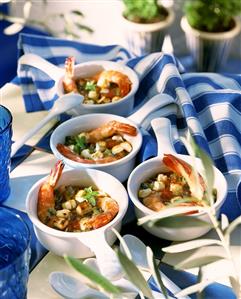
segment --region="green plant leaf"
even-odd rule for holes
[[[125,255],[130,259],[132,259],[132,256],[130,251],[124,239],[115,228],[110,229],[115,233],[121,244],[124,250]]]
[[[119,294],[121,293],[118,287],[117,287],[110,282],[110,281],[100,274],[93,270],[89,267],[81,262],[81,261],[69,256],[64,256],[65,261],[72,267],[80,273],[86,277],[92,282],[96,284],[96,285],[100,287],[107,292],[111,294]]]
[[[151,273],[153,276],[155,281],[161,290],[165,298],[168,299],[168,294],[163,282],[162,283],[161,273],[158,268],[157,264],[152,251],[150,247],[147,247],[147,259],[149,267],[150,267]]]
[[[217,245],[222,246],[222,242],[218,240],[214,239],[197,239],[199,240],[194,240],[177,244],[162,248],[163,251],[169,253],[177,253],[195,249],[198,248],[211,245]]]
[[[79,16],[83,17],[84,15],[81,11],[77,10],[71,10],[71,14],[72,13]]]
[[[177,216],[173,216],[164,218],[158,220],[150,221],[148,224],[148,226],[164,227],[171,228],[184,228],[207,226],[211,227],[213,226],[209,223],[199,219],[195,217],[189,216],[175,215]]]
[[[74,21],[75,26],[79,28],[81,30],[88,31],[86,32],[93,33],[94,31],[94,30],[88,26],[75,22]]]
[[[221,227],[222,231],[224,231],[228,228],[229,224],[229,221],[226,215],[225,214],[221,214]]]
[[[212,256],[205,256],[197,258],[191,258],[176,265],[175,268],[175,269],[182,270],[189,269],[197,267],[201,267],[215,262],[219,260],[223,260],[225,259],[221,256],[218,256],[214,255]]]
[[[239,216],[239,217],[234,220],[234,221],[230,223],[229,227],[227,228],[225,233],[225,237],[228,236],[230,236],[232,232],[236,229],[237,226],[241,224],[241,216]]]
[[[133,262],[119,250],[118,251],[118,257],[123,269],[126,274],[126,275],[130,281],[131,282],[143,293],[143,295],[150,299],[154,299],[150,289],[145,279],[142,274]]]
[[[207,208],[203,207],[197,207],[199,206],[191,207],[188,206],[184,207],[178,207],[168,208],[156,213],[154,212],[151,214],[138,219],[138,225],[143,225],[143,224],[152,220],[157,220],[168,217],[180,214],[184,214],[190,212],[194,211],[193,210],[201,212],[202,211],[207,211]]]
[[[201,292],[206,287],[211,284],[215,282],[214,278],[213,280],[206,280],[188,287],[177,293],[175,295],[177,298],[186,296],[190,294],[196,293],[197,292]]]

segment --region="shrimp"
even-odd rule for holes
[[[99,78],[96,85],[102,88],[108,88],[111,82],[117,84],[120,90],[120,96],[122,97],[126,96],[129,92],[131,87],[131,82],[128,77],[124,74],[120,72],[113,70],[108,70],[101,72]]]
[[[77,86],[74,79],[74,65],[75,61],[74,57],[67,57],[65,61],[65,75],[63,80],[63,84],[64,92],[67,93],[73,92],[77,93],[78,91]]]
[[[166,207],[162,201],[163,200],[160,192],[156,192],[154,193],[153,193],[143,199],[143,204],[150,209],[155,211],[159,211]]]
[[[105,124],[100,127],[93,130],[89,132],[87,132],[86,136],[87,142],[88,142],[92,143],[97,142],[105,138],[113,136],[115,134],[119,134],[124,133],[132,136],[136,136],[137,135],[137,131],[136,127],[133,126],[126,123],[122,123],[114,120]]]
[[[58,161],[55,166],[55,167],[51,172],[49,177],[48,178],[41,186],[38,193],[37,214],[40,221],[46,224],[50,220],[48,219],[50,209],[54,209],[55,208],[54,189],[62,173],[64,167],[64,163],[62,161]]]
[[[199,173],[197,183],[196,180],[195,175],[193,170],[191,166],[187,163],[171,154],[164,154],[163,162],[171,170],[179,175],[184,177],[188,184],[192,195],[198,198],[202,199],[205,191],[206,190],[205,183],[201,175]]]
[[[57,149],[61,154],[67,158],[76,162],[87,164],[103,164],[113,162],[122,158],[125,156],[124,152],[121,152],[117,154],[114,156],[110,156],[93,160],[89,159],[81,158],[81,156],[80,156],[71,150],[69,147],[59,143],[58,145],[57,143]]]
[[[109,197],[98,197],[96,202],[97,206],[98,207],[102,209],[103,213],[99,214],[94,216],[89,219],[88,224],[94,228],[92,229],[96,229],[101,227],[105,225],[111,221],[117,214],[119,211],[119,207],[117,202],[113,199]]]

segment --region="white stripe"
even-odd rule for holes
[[[110,60],[116,57],[118,53],[118,56],[124,55],[125,59],[127,59],[126,55],[122,52],[121,54],[120,51],[121,46],[118,46],[114,48],[106,53],[102,54],[96,54],[82,53],[76,49],[71,47],[72,46],[66,47],[57,47],[51,46],[51,48],[47,48],[39,46],[34,46],[30,47],[24,46],[24,48],[28,48],[26,50],[31,53],[35,53],[46,59],[52,58],[55,57],[62,57],[63,55],[67,57],[70,56],[74,56],[76,60],[78,63],[87,61],[96,60]]]
[[[226,77],[220,74],[214,73],[198,73],[200,74],[194,73],[186,73],[188,74],[183,74],[183,80],[196,77],[205,77],[210,79],[215,83],[221,87],[225,89],[228,88],[236,90],[240,90],[241,88],[241,87],[236,80],[228,77]]]
[[[236,154],[241,157],[241,147],[240,145],[234,136],[230,135],[226,134],[228,135],[223,135],[210,142],[209,143],[210,150],[214,159],[216,160],[217,159],[224,156],[229,153],[231,154],[232,153]]]
[[[238,169],[236,173],[232,173],[231,175],[231,173],[225,174],[224,175],[227,181],[228,185],[228,189],[229,191],[236,192],[238,184],[240,180],[241,173],[240,169],[239,171]]]
[[[241,112],[238,111],[235,107],[231,105],[227,101],[227,103],[214,104],[209,106],[203,110],[200,114],[199,112],[198,116],[203,128],[206,129],[206,128],[214,123],[219,122],[217,121],[227,120],[233,123],[239,131],[241,134]]]

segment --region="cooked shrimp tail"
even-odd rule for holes
[[[75,61],[74,57],[67,57],[65,63],[65,75],[63,80],[63,84],[64,92],[67,93],[74,92],[78,92],[77,86],[74,79],[74,65]]]
[[[129,92],[131,87],[131,82],[128,77],[124,74],[120,72],[112,70],[108,70],[101,72],[101,73],[97,82],[97,86],[101,87],[102,88],[108,88],[111,83],[115,83],[119,88],[120,92],[120,96],[122,97],[126,96]]]
[[[123,133],[131,136],[135,136],[137,135],[137,131],[136,127],[133,126],[126,123],[122,123],[117,121],[112,120],[114,121],[111,121],[106,124],[102,125],[102,126],[87,133],[87,138],[88,142],[96,142],[101,140],[105,138],[113,136],[115,134],[119,133],[119,134]]]
[[[40,220],[45,224],[48,220],[49,213],[52,208],[53,210],[55,206],[54,193],[54,189],[58,182],[62,173],[64,167],[64,163],[62,161],[58,161],[55,166],[54,169],[52,169],[50,174],[48,178],[41,186],[39,190],[38,195],[37,213]]]
[[[203,194],[206,189],[204,180],[200,174],[198,174],[198,182],[196,182],[196,180],[194,172],[192,167],[187,163],[171,154],[164,154],[163,162],[168,168],[177,174],[184,177],[186,180],[190,188],[192,195],[194,195],[198,198],[202,199],[203,198]]]
[[[97,201],[97,206],[103,210],[103,213],[95,216],[90,219],[90,222],[94,229],[100,228],[108,223],[115,217],[119,210],[119,207],[117,202],[111,198],[109,197],[99,197]]]
[[[57,144],[57,150],[64,156],[69,159],[79,163],[90,164],[103,164],[113,162],[123,157],[124,157],[124,153],[122,152],[119,153],[114,156],[108,156],[106,157],[93,160],[89,159],[81,158],[81,156],[80,156],[71,150],[69,147],[62,144]]]

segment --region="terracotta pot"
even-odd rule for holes
[[[168,12],[168,15],[165,20],[158,22],[148,24],[144,24],[132,22],[128,20],[122,15],[122,19],[125,31],[125,36],[129,50],[134,54],[138,56],[144,55],[149,53],[161,51],[163,42],[168,29],[173,22],[174,18],[174,13],[171,9],[166,8]]]
[[[215,33],[200,31],[191,27],[188,22],[186,17],[183,17],[181,21],[181,28],[185,33],[187,46],[189,50],[194,61],[195,66],[197,71],[205,71],[214,72],[219,70],[221,66],[224,66],[227,60],[232,42],[235,36],[240,32],[241,26],[240,21],[235,20],[235,26],[231,30],[223,32],[215,32]]]

